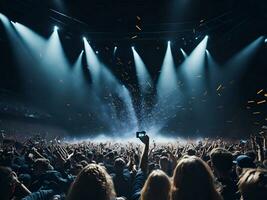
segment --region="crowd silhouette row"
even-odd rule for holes
[[[263,133],[258,135],[253,135],[247,140],[212,139],[206,138],[199,141],[188,140],[182,142],[178,140],[167,143],[156,143],[150,139],[148,135],[141,137],[134,142],[119,143],[113,142],[93,142],[69,143],[61,141],[57,138],[50,140],[37,136],[29,138],[24,141],[17,141],[9,137],[2,136],[0,142],[0,200],[18,199],[29,200],[57,200],[61,199],[72,200],[113,200],[117,199],[142,200],[267,200],[267,154],[266,147],[267,135]]]

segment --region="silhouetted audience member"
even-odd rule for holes
[[[166,174],[166,173],[160,170],[153,170],[155,171],[151,172],[147,179],[141,192],[141,200],[170,200],[170,196],[171,182],[169,178]]]
[[[239,155],[235,161],[234,162],[236,165],[236,172],[238,176],[242,174],[243,170],[249,168],[254,168],[256,167],[255,163],[254,163],[252,158],[246,155]]]
[[[127,199],[130,197],[131,191],[131,176],[129,171],[126,167],[126,165],[125,161],[121,158],[117,158],[114,163],[114,169],[115,173],[111,175],[114,183],[116,194],[121,197],[126,197]]]
[[[228,151],[224,149],[220,148],[216,148],[212,150],[210,155],[211,159],[211,165],[215,176],[220,185],[219,190],[224,200],[235,200],[239,198],[237,194],[238,191],[237,182],[233,176],[232,177],[233,162],[233,158],[232,154]]]
[[[70,143],[56,139],[48,140],[39,136],[30,138],[23,142],[17,141],[11,138],[3,138],[0,142],[0,200],[61,200],[65,199],[70,200],[90,199],[101,200],[110,200],[126,198],[130,200],[147,200],[151,199],[160,200],[221,200],[222,196],[226,200],[240,200],[240,193],[244,200],[257,199],[265,199],[266,179],[266,143],[267,135],[262,134],[251,136],[251,140],[205,139],[200,141],[188,140],[183,142],[175,141],[167,143],[155,142],[151,145],[148,134],[138,139],[143,143],[133,142],[124,142],[120,143],[112,142],[92,142]]]
[[[173,177],[172,200],[220,200],[222,199],[220,195],[217,191],[215,187],[213,175],[211,170],[207,164],[199,158],[195,156],[186,156],[178,162],[177,168],[176,166]]]
[[[10,168],[6,167],[1,167],[0,165],[0,189],[1,193],[0,194],[1,200],[9,200],[16,197],[19,199],[20,199],[30,194],[31,193],[26,186],[18,180],[16,173],[11,170]]]
[[[116,196],[116,195],[113,184],[112,179],[108,174],[104,168],[96,164],[90,164],[84,168],[78,175],[74,181],[69,191],[69,193],[67,197],[67,200],[100,200],[113,200]]]

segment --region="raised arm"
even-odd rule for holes
[[[146,136],[140,138],[140,139],[145,146],[142,154],[140,165],[140,169],[144,172],[146,173],[148,168],[148,160],[149,144],[149,136],[146,135]]]

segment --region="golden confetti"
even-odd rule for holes
[[[138,37],[137,35],[133,36],[132,35],[131,39],[134,39]]]
[[[267,93],[263,95],[265,96],[266,97],[267,97]]]
[[[263,92],[263,89],[262,89],[258,91],[257,94],[259,94]]]
[[[248,104],[256,102],[252,100],[247,102],[250,103]]]
[[[139,20],[140,20],[142,19],[138,16],[135,17]]]
[[[257,102],[257,104],[262,104],[266,102],[266,100],[262,100],[262,101]]]

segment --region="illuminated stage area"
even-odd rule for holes
[[[62,137],[90,138],[100,136],[131,138],[138,131],[144,130],[151,134],[161,137],[193,137],[198,138],[207,136],[214,137],[243,137],[263,131],[266,126],[266,56],[267,47],[266,28],[263,23],[266,18],[260,3],[254,5],[256,10],[248,11],[250,3],[236,3],[232,5],[224,3],[206,2],[202,4],[178,3],[167,3],[159,2],[154,5],[150,2],[136,5],[132,2],[117,6],[114,11],[107,9],[108,4],[102,2],[103,10],[107,12],[107,17],[97,15],[98,7],[91,7],[87,14],[86,9],[77,10],[84,6],[82,2],[73,3],[43,3],[39,5],[27,2],[16,5],[7,2],[0,16],[1,28],[0,43],[1,52],[0,59],[1,68],[0,77],[1,84],[0,99],[0,125],[6,128],[0,131],[7,133],[10,131],[5,119],[14,120],[18,123],[22,121],[39,124],[43,123],[63,131]],[[25,16],[24,6],[35,9],[39,17]],[[150,6],[160,12],[153,18],[142,9]],[[170,10],[170,14],[162,14],[161,4]],[[124,18],[119,13],[124,9],[130,11]],[[29,135],[37,132],[26,130]],[[21,132],[12,127],[14,133]],[[214,11],[210,10],[215,5]],[[44,134],[43,128],[40,134]]]

